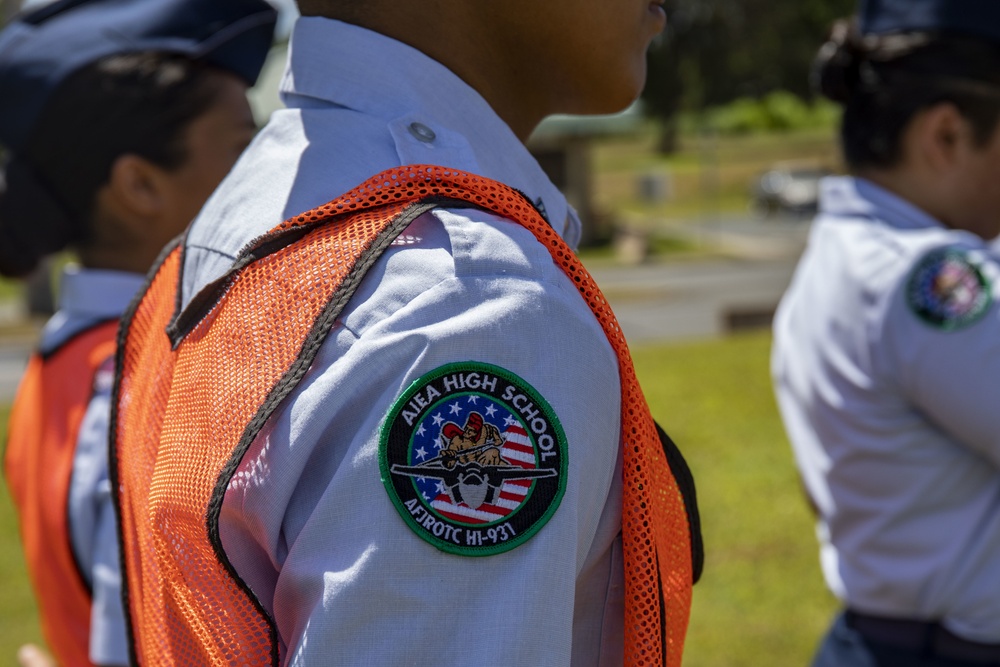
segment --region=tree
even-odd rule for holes
[[[668,29],[650,51],[648,58],[649,76],[643,96],[649,113],[660,120],[664,129],[664,147],[669,147],[669,136],[675,131],[677,114],[683,109],[698,110],[726,103],[741,97],[759,97],[777,90],[786,90],[804,99],[812,99],[809,77],[813,59],[833,21],[854,12],[855,0],[667,0]]]

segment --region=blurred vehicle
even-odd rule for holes
[[[800,218],[812,217],[816,213],[818,205],[820,179],[833,173],[829,168],[814,164],[789,163],[778,163],[760,176],[752,186],[750,209],[756,217],[766,218],[782,216]]]

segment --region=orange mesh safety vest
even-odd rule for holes
[[[692,587],[701,559],[694,502],[687,505],[681,491],[694,491],[685,467],[675,480],[670,464],[684,465],[672,443],[662,444],[636,379],[625,340],[605,299],[571,251],[522,194],[496,182],[442,167],[412,166],[384,172],[331,203],[286,221],[250,245],[225,276],[199,294],[181,317],[177,312],[181,248],[167,251],[144,296],[129,314],[119,353],[119,375],[113,428],[117,450],[111,473],[120,485],[120,515],[134,661],[141,665],[236,664],[279,664],[275,626],[260,602],[234,572],[220,541],[218,522],[225,491],[241,459],[269,416],[307,371],[317,351],[369,267],[414,218],[437,206],[479,207],[516,221],[532,231],[578,288],[603,326],[620,359],[625,474],[623,540],[626,557],[626,665],[680,665]]]
[[[80,571],[73,551],[68,514],[69,489],[80,426],[93,393],[95,373],[114,355],[117,320],[85,330],[51,354],[33,356],[21,381],[9,420],[9,432],[4,464],[6,477],[20,518],[20,529],[29,573],[39,606],[42,628],[50,650],[63,667],[90,665],[89,654],[90,614],[92,601],[88,581]]]

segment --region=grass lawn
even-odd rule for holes
[[[664,156],[655,150],[656,133],[650,129],[628,136],[598,141],[593,144],[591,158],[594,171],[593,186],[594,203],[600,210],[613,211],[617,219],[635,228],[656,231],[665,227],[723,214],[745,214],[749,211],[751,184],[765,171],[780,162],[799,162],[821,165],[836,171],[842,167],[833,128],[779,133],[762,133],[744,136],[707,138],[689,135],[682,136],[677,152]],[[660,201],[648,201],[641,196],[639,176],[652,177],[668,183],[669,194]]]
[[[812,520],[799,491],[797,476],[773,398],[768,371],[770,336],[764,332],[717,340],[635,348],[633,352],[638,374],[654,415],[683,450],[696,478],[706,544],[706,565],[702,581],[696,586],[684,667],[746,667],[807,665],[814,649],[838,605],[822,584]]]
[[[0,299],[10,299],[19,298],[23,287],[17,282],[11,279],[0,278]]]
[[[822,586],[811,519],[799,494],[796,475],[772,397],[768,376],[769,335],[760,333],[700,342],[639,347],[634,350],[636,365],[655,417],[681,446],[696,476],[708,555],[703,580],[696,586],[684,667],[760,667],[766,665],[806,665],[837,604]],[[7,488],[0,488],[0,659],[0,664],[11,664],[17,645],[40,638],[18,542],[16,525]],[[5,432],[6,408],[0,407],[0,433]]]

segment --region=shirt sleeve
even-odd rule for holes
[[[69,510],[74,552],[92,587],[90,658],[95,665],[128,665],[128,646],[121,599],[121,582],[117,533],[108,474],[108,435],[110,411],[111,366],[99,370],[95,382],[95,391],[86,412],[78,439],[70,491]]]
[[[1000,266],[995,255],[983,249],[959,245],[933,249],[917,260],[906,279],[896,291],[889,309],[884,340],[888,350],[892,350],[901,392],[934,425],[959,444],[973,450],[1000,469],[1000,410],[997,405],[1000,387]]]
[[[98,547],[94,553],[93,576],[93,599],[90,641],[90,659],[96,665],[128,665],[129,657],[125,620],[121,594],[121,576],[117,529],[110,493],[110,485],[107,485],[107,499],[102,505],[96,533]]]
[[[378,263],[314,361],[312,370],[251,446],[226,494],[220,528],[226,552],[237,571],[273,614],[288,664],[474,665],[602,665],[601,654],[621,656],[622,576],[620,546],[620,390],[616,358],[597,321],[569,280],[554,266],[547,251],[505,220],[471,225],[459,215],[438,212],[450,236],[436,245],[427,239],[439,232],[431,219],[410,226],[411,251],[390,253]],[[513,465],[523,456],[533,460],[536,473],[558,458],[537,480]],[[476,478],[450,476],[464,461],[481,463]],[[491,487],[484,477],[508,474],[518,485]],[[449,459],[442,453],[448,448],[474,453]],[[506,505],[511,515],[489,514]]]

